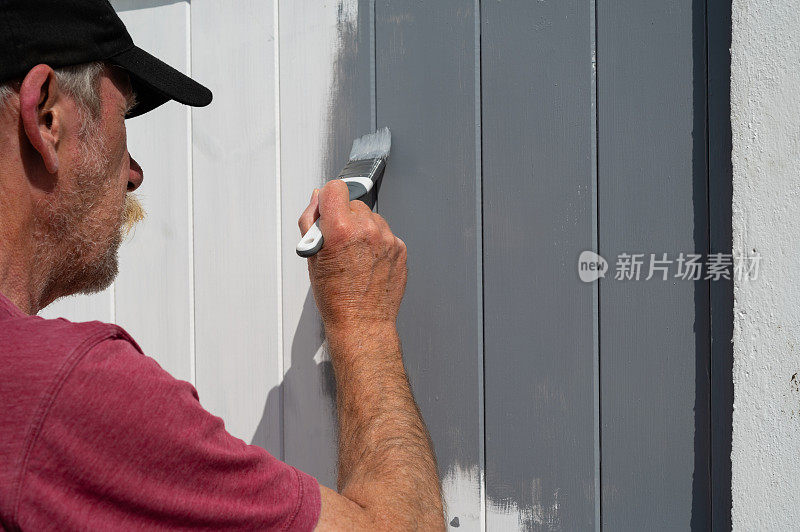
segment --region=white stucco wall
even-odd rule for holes
[[[800,524],[800,353],[800,0],[733,0],[731,99],[733,143],[733,250],[761,254],[758,280],[735,281],[733,454],[732,459],[733,524],[735,530],[798,530]]]

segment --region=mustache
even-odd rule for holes
[[[133,230],[135,226],[145,218],[146,212],[140,200],[136,194],[132,193],[127,193],[125,197],[122,219],[123,217],[121,229],[123,235],[126,236]]]

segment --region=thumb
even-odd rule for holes
[[[326,218],[330,220],[340,218],[350,214],[349,199],[349,190],[346,184],[339,179],[335,179],[328,182],[321,190],[319,194],[319,208],[320,218]]]

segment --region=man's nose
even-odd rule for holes
[[[130,172],[127,187],[128,192],[134,191],[142,184],[143,180],[143,171],[141,167],[136,160],[130,157]]]

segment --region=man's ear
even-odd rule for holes
[[[58,87],[54,70],[49,66],[41,64],[31,69],[22,82],[19,94],[21,119],[26,136],[33,147],[40,155],[47,171],[53,175],[58,171],[59,163],[56,147],[59,140],[60,130],[59,116],[55,107],[61,96]]]

